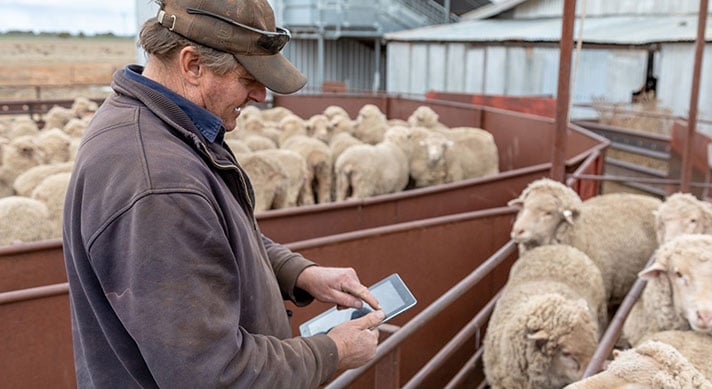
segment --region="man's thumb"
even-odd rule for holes
[[[385,319],[385,314],[383,310],[376,310],[358,319],[356,319],[359,327],[364,329],[371,328],[376,326]]]

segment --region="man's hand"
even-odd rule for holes
[[[335,304],[340,307],[357,308],[362,308],[362,300],[369,304],[371,307],[377,310],[381,308],[379,303],[366,286],[362,285],[358,278],[353,268],[336,268],[328,267],[312,266],[306,268],[299,276],[296,281],[296,286],[308,292],[316,299],[323,302]]]
[[[360,318],[348,321],[337,326],[330,330],[327,334],[335,343],[337,347],[339,360],[338,369],[349,369],[358,367],[363,365],[372,359],[375,355],[379,333],[376,327],[385,317],[384,311],[379,310],[370,313]]]

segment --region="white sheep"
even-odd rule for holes
[[[307,135],[314,138],[318,139],[328,144],[331,137],[330,119],[326,116],[322,114],[317,114],[312,116],[306,121]]]
[[[247,105],[241,108],[240,113],[236,121],[236,127],[231,131],[227,131],[226,137],[230,136],[230,134],[234,134],[244,129],[245,122],[251,119],[257,119],[262,120],[262,111],[257,107],[253,105]]]
[[[276,106],[274,107],[265,109],[261,111],[261,116],[264,121],[269,122],[273,122],[278,123],[284,118],[290,115],[295,115],[292,111],[285,107]]]
[[[392,138],[395,142],[400,142],[401,148],[405,151],[409,161],[409,168],[411,181],[411,185],[416,188],[425,187],[445,183],[447,176],[447,166],[445,155],[447,148],[453,143],[442,134],[418,127],[413,128],[400,126],[390,127],[388,131],[393,133]],[[396,138],[395,133],[401,134]]]
[[[614,351],[614,360],[601,372],[565,387],[565,389],[631,389],[635,388],[644,389],[712,389],[712,384],[708,379],[710,371],[704,372],[682,351],[664,341],[654,340],[648,340],[634,348],[623,351]],[[712,344],[707,343],[707,348],[704,352],[704,359],[709,360],[709,348]]]
[[[79,96],[73,100],[71,108],[77,118],[87,118],[94,114],[98,108],[98,104],[86,97]]]
[[[50,239],[52,233],[49,212],[46,205],[40,201],[28,197],[18,196],[10,196],[8,197],[0,198],[0,230],[0,246],[4,246],[16,243],[25,242],[30,242]]]
[[[336,134],[330,139],[329,144],[330,150],[331,148],[334,163],[343,152],[350,147],[364,143],[347,132],[341,132]]]
[[[306,161],[302,155],[292,150],[280,149],[265,149],[267,150],[256,151],[255,153],[269,156],[279,161],[286,173],[288,178],[288,183],[284,201],[278,204],[275,204],[275,208],[281,208],[292,207],[304,204],[303,197],[307,196],[307,191],[305,187],[311,180],[310,172],[307,165]]]
[[[441,131],[451,142],[445,153],[445,157],[448,173],[445,182],[454,182],[467,179],[493,175],[499,173],[499,164],[498,149],[492,134],[482,129],[471,127],[457,127]]]
[[[659,245],[679,235],[696,233],[707,234],[712,234],[712,204],[698,199],[693,194],[677,192],[668,196],[663,203],[655,213],[656,227],[656,234]]]
[[[70,119],[77,117],[74,110],[70,108],[66,108],[59,106],[55,105],[45,114],[44,119],[45,123],[44,128],[49,129],[57,128],[61,129],[68,123]]]
[[[73,162],[66,162],[62,163],[44,164],[32,167],[21,174],[13,181],[13,188],[15,193],[20,196],[31,196],[32,192],[43,180],[51,175],[58,173],[71,172],[73,166]]]
[[[246,172],[252,184],[255,199],[254,212],[261,212],[282,207],[285,201],[289,183],[289,178],[282,164],[275,158],[271,156],[254,153],[240,155],[239,160],[239,164]]]
[[[335,105],[331,105],[326,107],[323,111],[323,115],[325,115],[329,120],[333,120],[334,118],[338,116],[346,119],[350,119],[350,115],[348,113],[343,107]]]
[[[304,205],[327,203],[332,202],[333,168],[333,158],[329,146],[323,142],[309,137],[305,135],[291,135],[280,148],[294,151],[300,154],[305,160],[309,171],[308,178],[309,182],[305,186],[305,192],[302,200]]]
[[[67,123],[62,129],[65,133],[72,137],[80,139],[90,120],[90,116],[85,118],[74,118],[70,119]]]
[[[14,194],[12,187],[15,179],[21,174],[32,167],[43,164],[46,160],[44,152],[36,142],[35,136],[30,135],[26,135],[12,139],[8,144],[4,145],[2,153],[2,162],[0,165],[0,197],[8,196]]]
[[[239,161],[239,154],[248,154],[252,152],[250,148],[243,140],[235,138],[225,138],[224,141],[233,153],[237,156]]]
[[[484,341],[483,367],[487,381],[492,388],[553,388],[562,386],[580,379],[597,347],[599,338],[606,321],[606,304],[602,278],[598,269],[589,257],[579,250],[567,245],[549,245],[532,249],[523,254],[512,266],[509,277],[491,315]]]
[[[640,272],[639,277],[647,281],[641,296],[631,310],[623,326],[621,337],[623,341],[633,345],[647,334],[665,330],[679,329],[683,330],[690,329],[712,335],[712,271],[712,235],[688,234],[679,236],[661,245],[654,254],[654,263]]]
[[[40,182],[33,190],[30,197],[44,203],[49,211],[51,238],[62,238],[62,226],[64,202],[69,182],[71,176],[71,172],[61,172],[49,176]]]
[[[242,138],[241,139],[243,143],[253,151],[273,149],[277,149],[278,147],[276,143],[271,139],[265,136],[255,134],[251,134]]]
[[[442,130],[448,127],[439,122],[439,116],[430,106],[422,105],[415,109],[407,119],[408,124],[413,127],[421,127],[426,128],[432,130]]]
[[[373,196],[397,192],[406,188],[409,177],[409,163],[408,158],[397,142],[392,140],[388,130],[383,141],[375,145],[365,144],[352,146],[345,150],[336,160],[334,167],[334,173],[336,178],[335,193],[335,201],[341,201],[348,199],[361,199]]]
[[[35,135],[39,132],[39,128],[36,122],[32,118],[24,116],[20,116],[13,119],[2,134],[0,135],[7,138],[11,140],[22,136],[31,135]]]
[[[306,123],[298,116],[293,114],[287,115],[279,121],[278,126],[281,132],[279,136],[278,146],[283,147],[284,143],[290,138],[294,136],[308,136]]]
[[[51,128],[46,130],[42,130],[36,137],[36,141],[43,153],[45,158],[44,163],[60,163],[68,161],[70,157],[70,150],[69,150],[72,139],[72,137],[59,128]]]
[[[385,114],[381,112],[377,106],[372,104],[366,104],[360,109],[355,121],[352,135],[359,139],[365,143],[374,144],[381,142],[388,127],[387,119]]]
[[[666,330],[646,335],[636,346],[648,341],[659,341],[671,345],[683,355],[691,363],[707,377],[712,377],[712,358],[710,358],[710,350],[712,350],[712,336],[695,331],[683,330]]]
[[[510,236],[519,246],[520,254],[536,246],[558,243],[568,244],[583,250],[596,263],[601,271],[610,304],[614,305],[621,302],[636,279],[638,272],[644,268],[657,246],[655,235],[653,211],[659,207],[661,201],[651,196],[623,193],[613,193],[596,196],[583,202],[575,191],[561,183],[547,178],[542,178],[531,183],[524,189],[519,197],[510,201],[509,205],[519,209]]]

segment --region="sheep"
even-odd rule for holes
[[[49,214],[50,238],[62,238],[62,221],[64,202],[71,174],[71,172],[61,172],[49,176],[40,182],[33,190],[30,197],[36,200],[43,202],[47,207]]]
[[[375,144],[379,143],[383,140],[385,132],[388,127],[386,115],[382,113],[376,105],[370,104],[366,104],[360,109],[355,121],[352,135],[364,142],[370,144]]]
[[[240,155],[239,165],[244,169],[252,184],[255,201],[253,208],[256,213],[282,207],[285,202],[289,181],[287,173],[281,163],[275,158],[271,156],[254,153]]]
[[[333,120],[336,116],[351,120],[350,119],[350,116],[346,110],[343,107],[334,105],[329,105],[331,106],[328,106],[324,109],[323,114],[325,116],[330,120]]]
[[[641,296],[631,310],[623,326],[621,335],[622,343],[636,344],[641,338],[647,334],[664,330],[685,330],[690,329],[712,335],[712,285],[709,281],[712,277],[712,235],[688,234],[679,236],[661,245],[655,252],[653,264],[640,272],[639,277],[647,281]]]
[[[95,102],[85,97],[79,97],[75,98],[72,104],[71,109],[74,113],[77,118],[86,118],[94,114],[98,108],[98,104]]]
[[[68,123],[70,119],[77,117],[74,110],[55,105],[46,113],[44,117],[45,123],[44,128],[47,129],[57,128],[61,129]]]
[[[336,134],[331,138],[329,142],[329,146],[331,150],[334,163],[343,152],[350,147],[355,145],[364,144],[363,142],[354,137],[348,132],[342,132]]]
[[[292,111],[284,107],[276,106],[271,108],[265,109],[261,111],[261,116],[264,121],[269,122],[274,122],[278,123],[284,118],[291,115],[295,115]]]
[[[346,117],[340,116],[336,116],[329,120],[328,131],[330,135],[329,139],[333,138],[337,134],[345,132],[353,135],[355,125],[354,121]]]
[[[14,194],[12,187],[15,179],[21,174],[32,167],[43,164],[46,159],[44,153],[36,142],[34,136],[30,135],[25,135],[11,140],[3,149],[2,156],[2,164],[0,164],[0,197],[8,196]]]
[[[25,242],[30,242],[50,239],[52,231],[51,231],[49,211],[46,205],[40,201],[28,197],[18,196],[11,196],[0,198],[0,220],[5,221],[0,224],[0,246],[4,246],[16,243]]]
[[[663,203],[655,213],[657,243],[661,244],[679,235],[693,233],[712,234],[712,205],[708,202],[699,200],[693,194],[677,192],[667,197]]]
[[[265,136],[253,134],[241,138],[242,142],[249,147],[250,150],[255,151],[261,150],[274,149],[278,148],[277,144],[271,139]]]
[[[302,155],[292,150],[280,149],[268,149],[255,152],[259,154],[270,156],[279,161],[287,174],[288,178],[288,184],[284,200],[281,204],[276,204],[275,208],[282,208],[298,206],[304,203],[303,197],[307,195],[305,187],[310,180],[310,173],[306,161]]]
[[[2,136],[11,140],[22,136],[29,135],[35,135],[39,133],[39,128],[36,122],[32,118],[24,116],[20,116],[13,119],[5,130],[0,136]]]
[[[410,180],[409,187],[413,187],[418,188],[445,183],[447,176],[447,166],[444,154],[451,143],[444,135],[421,128],[416,127],[412,128],[400,126],[388,128],[393,141],[398,142],[402,149],[406,152],[409,162]]]
[[[34,189],[36,187],[46,178],[53,174],[67,172],[71,172],[73,166],[73,162],[66,162],[62,163],[44,164],[32,167],[21,174],[13,181],[13,188],[16,195],[29,197]]]
[[[69,154],[68,157],[68,161],[75,161],[76,159],[77,154],[82,141],[82,138],[76,137],[72,137],[68,149]]]
[[[390,133],[386,132],[384,140],[376,145],[365,144],[352,146],[344,151],[337,159],[334,166],[334,173],[336,177],[335,196],[335,201],[341,201],[348,198],[355,199],[361,199],[372,196],[397,192],[403,190],[407,186],[409,177],[409,160],[399,144],[391,140]]]
[[[281,131],[278,143],[281,148],[284,144],[290,137],[299,135],[300,136],[307,136],[307,128],[306,124],[299,116],[292,114],[286,116],[280,120],[278,126]]]
[[[72,137],[79,138],[83,135],[83,133],[89,122],[89,118],[71,118],[65,125],[62,129],[66,134]]]
[[[240,139],[230,138],[225,138],[224,141],[233,153],[239,159],[239,155],[244,154],[248,154],[252,152],[250,148],[244,141]]]
[[[426,128],[432,130],[440,130],[445,129],[448,127],[439,122],[439,116],[430,106],[423,105],[415,109],[407,119],[408,124],[413,127],[421,127]]]
[[[498,150],[492,134],[482,129],[471,127],[457,127],[447,130],[441,131],[451,142],[445,153],[445,159],[448,173],[445,182],[448,183],[473,178],[493,175],[499,172],[499,166]]]
[[[328,144],[331,137],[330,128],[330,121],[328,117],[322,114],[317,114],[312,116],[306,121],[307,135],[314,138],[318,139]]]
[[[547,178],[542,178],[531,183],[524,189],[519,197],[508,202],[509,206],[519,209],[510,236],[519,246],[520,254],[536,246],[557,243],[565,243],[578,248],[587,253],[598,266],[602,274],[609,304],[614,305],[620,303],[636,279],[638,271],[642,270],[657,246],[655,235],[653,211],[657,209],[661,203],[659,199],[649,196],[625,193],[613,193],[596,196],[583,202],[575,191],[561,183]]]
[[[70,156],[70,152],[69,148],[72,138],[61,129],[57,128],[53,128],[41,131],[36,137],[36,142],[44,153],[45,163],[59,163],[68,161]]]
[[[484,341],[483,367],[487,381],[492,388],[547,388],[560,387],[580,379],[594,352],[606,321],[606,304],[603,283],[599,270],[589,257],[579,250],[567,245],[549,245],[532,249],[521,255],[511,268],[509,277],[491,315]]]
[[[281,146],[282,149],[291,150],[297,152],[306,160],[308,169],[308,182],[305,186],[304,194],[302,199],[304,205],[327,203],[332,201],[333,163],[333,159],[330,147],[321,141],[309,137],[305,135],[293,135],[286,140]]]
[[[240,113],[237,119],[236,123],[236,127],[232,131],[228,131],[227,135],[237,133],[244,128],[245,122],[251,119],[259,119],[261,122],[262,116],[262,111],[257,107],[253,105],[246,105],[240,109]]]
[[[712,389],[712,384],[702,371],[689,360],[685,354],[666,342],[654,340],[649,340],[632,349],[621,351],[614,351],[615,359],[610,362],[605,370],[599,373],[565,387],[565,389],[638,388],[663,389]],[[708,361],[709,348],[704,352]]]
[[[696,331],[682,330],[667,330],[646,335],[640,340],[636,346],[648,341],[659,341],[671,345],[676,349],[691,363],[707,377],[712,377],[712,358],[710,358],[709,351],[712,350],[712,337],[707,334],[700,333]]]

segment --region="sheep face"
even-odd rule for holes
[[[680,316],[687,320],[692,329],[699,332],[712,334],[712,270],[712,235],[682,235],[662,245],[655,254],[655,262],[648,268],[640,272],[639,276],[644,279],[650,279],[658,277],[667,277],[671,283],[673,305]]]
[[[581,379],[583,373],[598,345],[598,326],[590,312],[586,302],[582,299],[573,301],[557,297],[542,297],[549,302],[541,305],[537,315],[532,315],[527,325],[528,358],[531,370],[528,375],[530,380],[531,387],[547,388],[552,387],[561,387]],[[531,301],[536,304],[537,297]]]
[[[677,193],[670,196],[660,207],[655,213],[656,230],[658,242],[661,244],[683,234],[692,234],[707,233],[704,221],[712,212],[712,206],[696,199],[693,195],[686,193]]]
[[[518,243],[522,252],[538,246],[557,243],[557,237],[558,231],[563,224],[573,225],[579,213],[578,209],[562,208],[562,204],[557,197],[544,193],[528,193],[525,197],[511,200],[508,205],[519,209],[511,233],[511,238]]]

